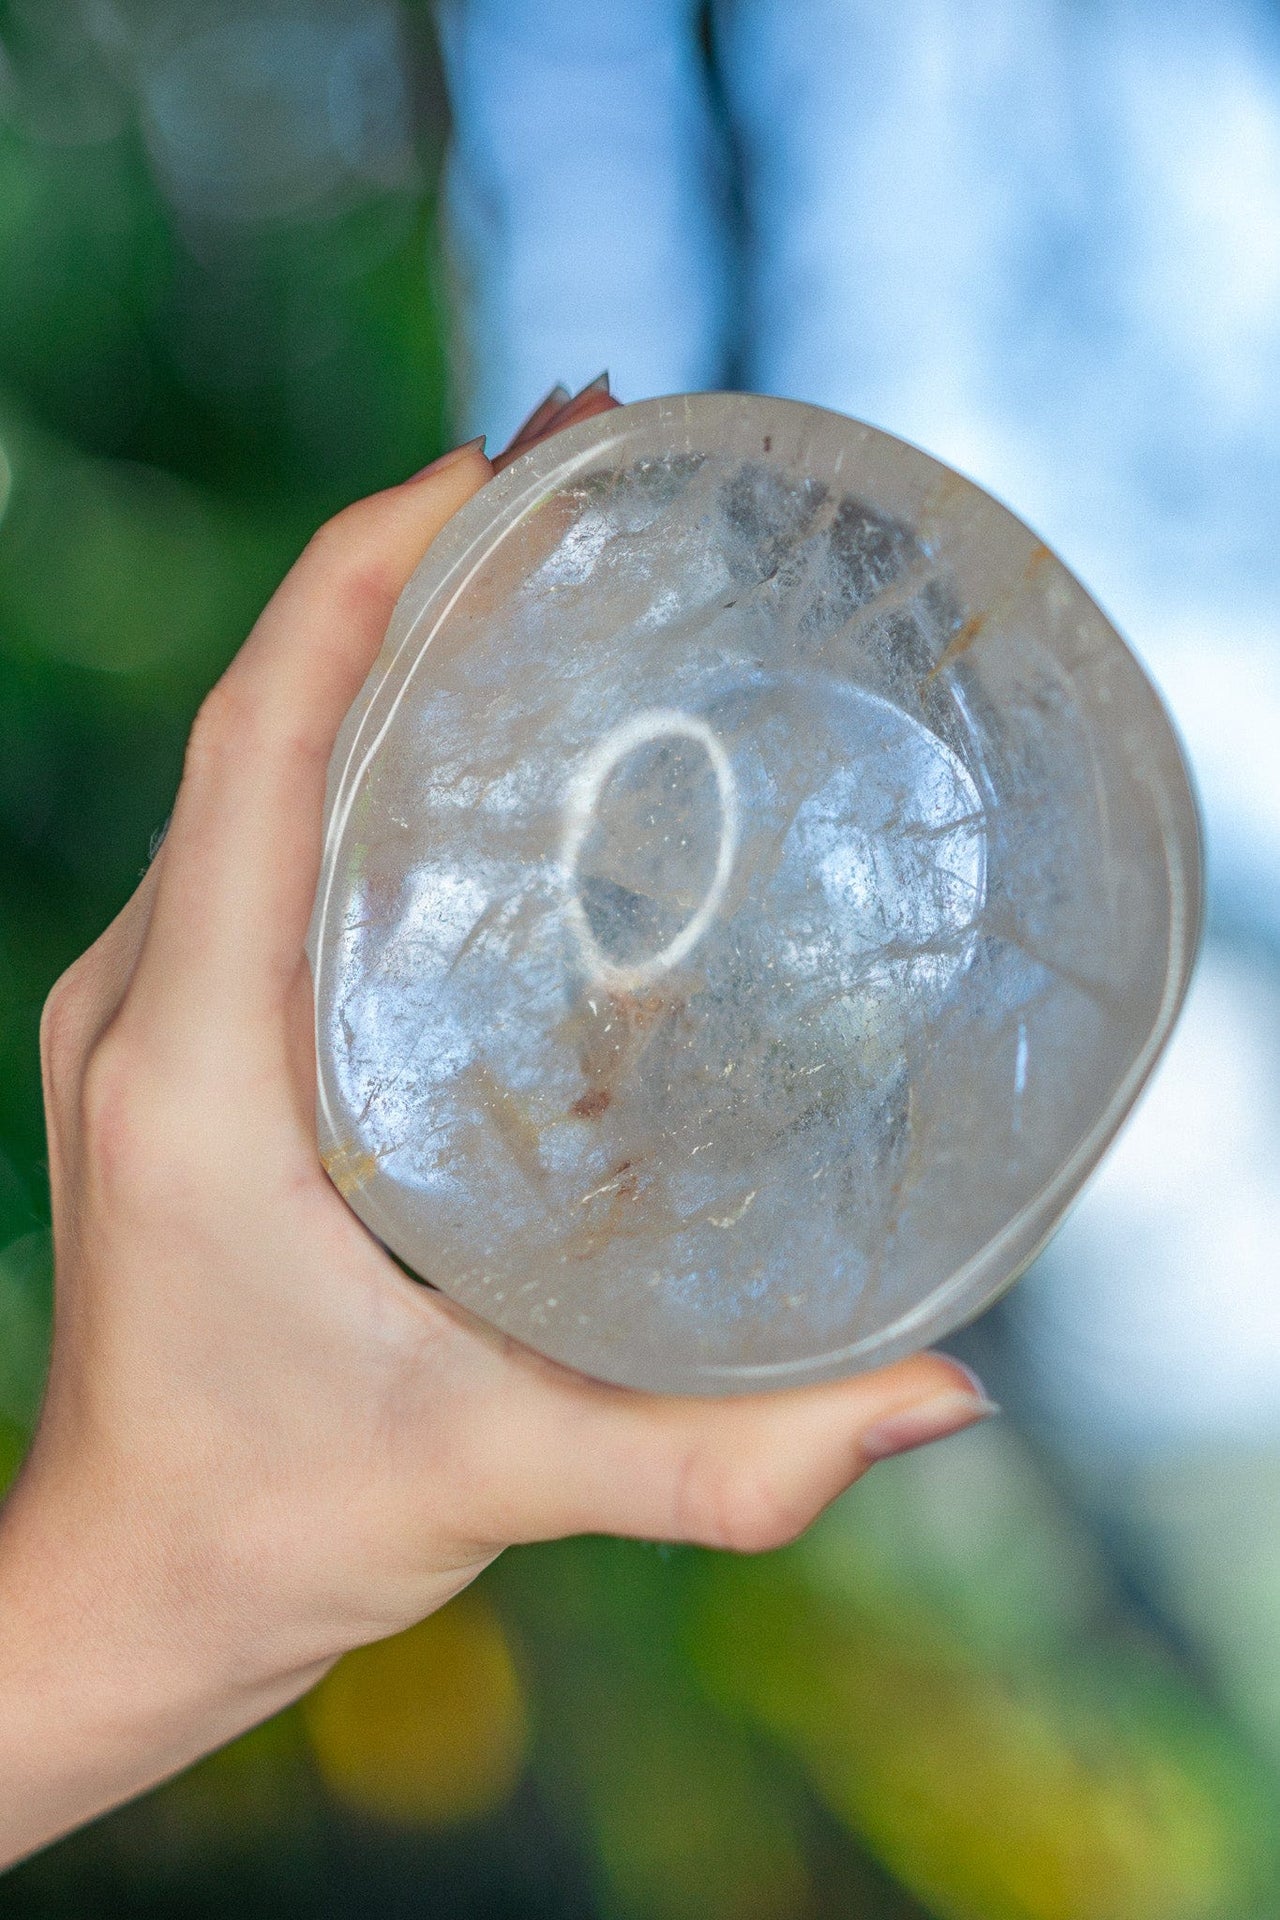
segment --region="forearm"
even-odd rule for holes
[[[197,1569],[175,1564],[143,1526],[121,1527],[119,1514],[96,1513],[90,1488],[79,1498],[52,1498],[23,1478],[0,1513],[0,1869],[168,1777],[300,1695],[325,1668],[268,1675],[240,1647],[226,1620],[214,1625]]]

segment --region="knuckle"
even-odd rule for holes
[[[685,1490],[686,1516],[690,1535],[704,1545],[746,1555],[779,1548],[796,1539],[812,1517],[810,1510],[787,1491],[775,1473],[753,1465],[733,1464],[694,1469],[687,1477]]]
[[[87,1059],[80,1090],[80,1131],[87,1159],[99,1183],[115,1192],[137,1188],[156,1167],[168,1132],[157,1112],[158,1107],[146,1065],[133,1039],[112,1027],[95,1045]]]
[[[114,1033],[110,1032],[99,1040],[87,1059],[80,1091],[80,1115],[83,1134],[89,1145],[96,1146],[100,1141],[120,1138],[136,1121],[136,1112],[139,1105],[136,1068],[131,1049]]]
[[[302,562],[319,567],[325,571],[340,570],[350,559],[353,547],[358,537],[361,501],[342,509],[318,527],[309,538],[301,556]]]
[[[382,562],[370,541],[370,501],[359,501],[341,511],[313,534],[302,556],[302,571],[324,577],[326,593],[336,599],[340,611],[363,628],[388,622],[400,585],[389,566]]]
[[[117,1019],[89,1050],[78,1092],[77,1121],[81,1164],[87,1182],[86,1195],[113,1218],[152,1230],[190,1229],[197,1221],[224,1218],[234,1203],[243,1162],[227,1149],[235,1124],[224,1097],[198,1061],[180,1064],[155,1055],[146,1034]]]
[[[187,742],[184,767],[184,778],[200,777],[223,766],[229,757],[243,749],[243,739],[248,716],[229,676],[224,674],[207,693],[196,714]]]
[[[60,1096],[78,1072],[83,1044],[86,1012],[78,962],[58,979],[46,999],[41,1014],[39,1035],[42,1072],[46,1088]]]
[[[355,632],[380,634],[389,623],[397,597],[397,584],[382,567],[369,560],[349,561],[339,570],[333,582],[333,593],[340,619],[345,627]]]
[[[254,691],[250,678],[240,679],[235,662],[205,697],[197,713],[188,738],[184,766],[184,784],[210,795],[219,792],[234,769],[247,759],[267,755],[284,765],[327,765],[331,742],[315,738],[304,725],[292,722],[289,716],[271,709],[268,701]]]

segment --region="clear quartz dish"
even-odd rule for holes
[[[491,1324],[572,1368],[663,1393],[719,1393],[800,1385],[884,1363],[952,1331],[1009,1286],[1052,1232],[1134,1102],[1176,1019],[1199,937],[1201,866],[1197,813],[1183,756],[1157,696],[1114,629],[1056,557],[1007,508],[918,449],[826,410],[747,394],[704,394],[646,401],[583,422],[519,458],[453,518],[414,574],[332,756],[323,863],[310,944],[316,996],[320,1146],[327,1171],[362,1220],[404,1265]]]

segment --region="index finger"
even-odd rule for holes
[[[134,976],[132,996],[155,1021],[172,1008],[185,1027],[193,1004],[238,1018],[276,1017],[300,964],[321,856],[323,803],[328,760],[341,722],[378,652],[395,602],[425,550],[450,518],[492,475],[480,442],[455,450],[411,481],[347,508],[315,536],[263,612],[243,647],[205,702],[193,728],[145,945]]]

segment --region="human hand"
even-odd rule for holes
[[[303,945],[318,871],[326,765],[336,732],[378,649],[394,602],[426,546],[495,470],[476,443],[338,516],[313,539],[198,714],[168,835],[134,898],[50,995],[43,1036],[56,1261],[55,1335],[47,1397],[31,1452],[0,1522],[0,1865],[161,1778],[303,1693],[346,1649],[404,1628],[446,1602],[507,1545],[591,1530],[755,1550],[790,1540],[873,1459],[967,1425],[990,1409],[957,1365],[932,1354],[835,1386],[716,1402],[638,1395],[576,1376],[501,1338],[404,1274],[362,1227],[325,1176],[316,1154],[312,993]],[[564,406],[545,402],[513,449],[614,403],[598,386]]]

